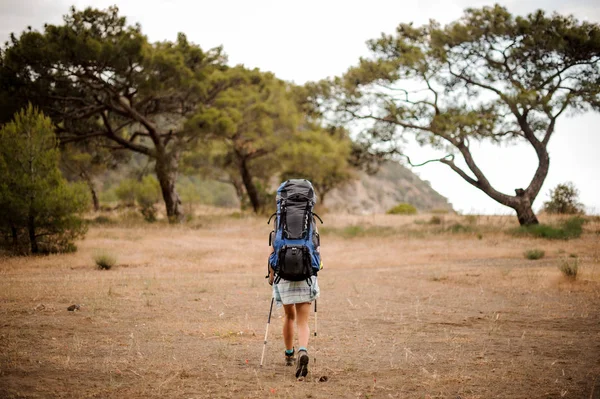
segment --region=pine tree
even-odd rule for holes
[[[4,125],[0,131],[0,219],[0,245],[25,253],[28,249],[33,253],[71,251],[75,249],[73,241],[85,233],[87,227],[78,215],[84,211],[89,203],[88,193],[84,184],[69,184],[62,175],[58,166],[60,156],[51,120],[30,105],[16,114],[13,121]]]

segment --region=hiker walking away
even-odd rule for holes
[[[320,255],[320,238],[317,230],[315,218],[321,219],[312,212],[317,199],[312,185],[308,180],[294,179],[282,183],[278,190],[276,199],[277,209],[274,229],[271,233],[269,243],[272,249],[269,259],[269,282],[272,286],[274,299],[278,307],[283,306],[285,315],[283,326],[283,335],[285,347],[285,364],[291,367],[296,360],[296,378],[305,377],[308,372],[309,357],[308,353],[309,329],[309,319],[311,303],[317,299],[320,293],[317,277],[317,273],[322,267]],[[296,358],[294,343],[294,322],[298,330],[298,351]]]

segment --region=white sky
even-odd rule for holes
[[[410,1],[374,0],[367,1],[331,0],[278,1],[272,0],[145,0],[18,0],[0,0],[0,40],[5,41],[11,32],[21,32],[29,25],[39,30],[45,22],[58,23],[73,3],[79,9],[89,6],[104,8],[116,3],[131,23],[139,22],[151,41],[174,40],[178,32],[184,32],[190,40],[206,49],[222,44],[231,64],[241,64],[273,72],[279,77],[299,84],[341,74],[362,55],[367,55],[365,41],[379,36],[382,32],[391,33],[400,22],[412,22],[419,25],[433,19],[446,24],[460,17],[464,8],[490,5],[496,2],[506,6],[513,14],[524,14],[541,8],[550,12],[555,11],[593,22],[600,22],[600,8],[595,0],[506,0],[502,1],[464,0],[437,1],[433,0]],[[555,135],[549,145],[551,160],[549,175],[533,207],[537,209],[548,197],[548,191],[559,183],[572,181],[580,191],[580,199],[591,213],[600,213],[600,156],[599,113],[559,118]],[[496,189],[514,195],[514,189],[528,185],[536,166],[534,151],[526,146],[503,148],[484,146],[475,151],[475,159]],[[467,213],[512,213],[511,209],[502,206],[465,182],[445,165],[432,163],[416,169],[416,173],[431,183],[433,188],[449,199],[455,209]],[[434,154],[415,145],[408,152],[415,163],[431,158]]]

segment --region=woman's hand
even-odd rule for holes
[[[269,276],[268,281],[269,285],[273,285],[274,279],[274,272],[272,268],[269,268]]]

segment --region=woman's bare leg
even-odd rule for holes
[[[296,317],[297,321],[299,348],[308,348],[309,333],[310,335],[309,324],[309,319],[311,303],[299,303],[295,305]]]
[[[298,332],[299,349],[295,375],[298,378],[304,379],[308,372],[308,366],[309,360],[308,353],[304,351],[307,349],[309,337],[309,327],[308,322],[311,304],[309,303],[300,303],[296,305],[296,313]]]
[[[287,350],[291,350],[293,348],[294,328],[294,323],[296,319],[296,308],[294,304],[284,305],[285,318],[283,325],[283,331],[284,343]]]

